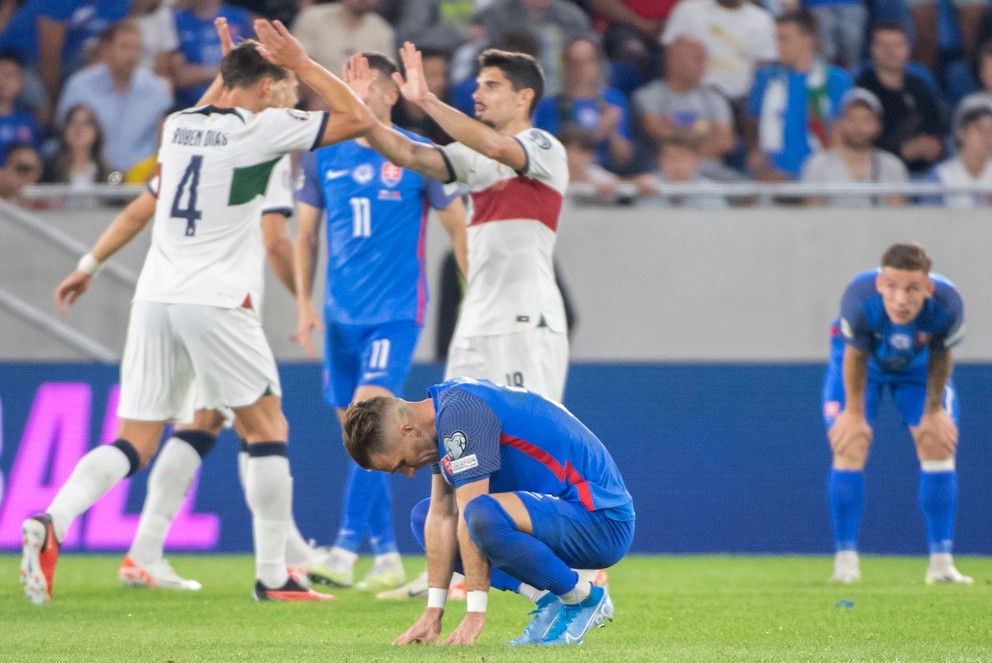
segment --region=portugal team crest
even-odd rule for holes
[[[394,187],[401,181],[403,174],[403,169],[391,163],[387,162],[382,164],[380,175],[382,182],[389,187]]]
[[[443,438],[443,444],[448,454],[451,458],[456,460],[462,456],[467,446],[467,439],[464,433],[460,431],[456,431],[450,436]]]

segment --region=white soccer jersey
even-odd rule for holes
[[[554,135],[531,127],[515,136],[527,154],[527,165],[520,173],[459,143],[441,148],[457,181],[468,184],[473,209],[467,237],[469,272],[455,336],[468,337],[510,333],[543,325],[557,332],[568,331],[563,301],[554,276],[552,257],[563,196],[568,183],[567,159],[564,148]]]
[[[260,297],[263,275],[259,255],[264,261],[259,234],[260,217],[273,168],[288,151],[316,148],[328,119],[325,112],[308,113],[289,109],[268,109],[256,114],[239,108],[221,109],[209,106],[174,113],[165,123],[159,157],[159,191],[151,245],[135,292],[135,300],[199,304],[230,308],[244,305],[250,296]]]

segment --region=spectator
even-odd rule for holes
[[[169,65],[169,74],[175,88],[176,105],[181,108],[195,106],[217,74],[223,55],[219,36],[213,22],[218,16],[226,19],[232,40],[236,42],[253,36],[252,20],[248,12],[240,8],[227,5],[218,0],[199,0],[188,9],[175,14],[175,27],[179,42],[178,50],[173,53]]]
[[[583,201],[616,202],[621,179],[598,164],[596,157],[598,142],[593,132],[576,124],[567,123],[561,129],[557,136],[565,148],[568,166],[570,191],[577,199]]]
[[[812,154],[803,166],[801,179],[805,182],[830,183],[880,182],[887,183],[900,183],[908,181],[908,173],[902,161],[894,155],[874,147],[874,141],[881,132],[883,108],[877,96],[864,88],[853,88],[845,94],[841,104],[841,115],[837,122],[836,131],[837,142],[833,148]],[[905,204],[905,197],[901,195],[891,195],[884,198],[877,196],[825,196],[807,199],[809,204],[826,204],[834,207],[859,208],[876,206],[883,203],[890,206]]]
[[[71,107],[84,103],[92,106],[106,140],[105,155],[112,170],[123,172],[156,150],[160,117],[174,104],[168,82],[139,65],[141,54],[141,31],[133,20],[125,20],[111,27],[100,37],[106,61],[90,66],[74,74],[67,82],[58,106],[57,121],[60,125]]]
[[[378,52],[389,54],[395,53],[394,31],[387,21],[375,12],[379,0],[341,0],[337,2],[319,2],[300,11],[293,25],[292,32],[299,40],[311,58],[333,73],[340,73],[343,66],[355,52]],[[308,102],[312,96],[304,88],[301,92]]]
[[[13,144],[26,142],[38,146],[41,138],[41,129],[32,115],[17,107],[15,102],[23,84],[20,64],[12,54],[0,54],[0,165],[5,159],[8,148]]]
[[[141,65],[164,77],[169,77],[171,59],[179,44],[175,21],[175,14],[171,6],[163,0],[132,0],[131,17],[135,19],[141,30],[142,38],[142,56]]]
[[[42,175],[42,164],[36,148],[31,143],[15,143],[8,148],[7,159],[0,169],[0,198],[22,204],[19,195],[22,188],[37,183]]]
[[[820,53],[824,60],[849,70],[862,60],[865,33],[868,12],[865,0],[803,0],[802,4],[814,14],[818,24]]]
[[[975,72],[976,77],[980,87],[966,96],[960,101],[983,98],[992,103],[992,40],[982,45],[978,50],[976,55]]]
[[[425,48],[452,53],[463,44],[476,41],[484,37],[484,29],[472,22],[478,3],[471,0],[405,0],[401,16],[396,28],[396,40],[398,45],[406,41],[413,41],[421,51]]]
[[[871,35],[872,66],[866,69],[858,76],[856,84],[873,92],[880,100],[884,110],[882,133],[875,146],[901,157],[911,174],[921,175],[940,160],[942,152],[942,137],[946,130],[937,95],[921,78],[907,71],[910,49],[909,39],[902,25],[896,22],[882,22],[873,27]]]
[[[671,137],[678,133],[687,133],[696,140],[699,156],[703,159],[702,170],[717,179],[728,179],[717,174],[726,170],[719,160],[732,151],[735,144],[732,110],[726,99],[713,88],[701,84],[706,64],[706,53],[704,45],[694,38],[683,36],[671,41],[666,50],[664,78],[651,82],[634,93],[634,101],[644,133],[653,144]]]
[[[557,136],[565,123],[574,123],[591,132],[596,142],[596,163],[611,170],[623,170],[632,157],[633,152],[630,113],[626,97],[619,91],[604,85],[605,77],[602,65],[605,59],[595,38],[584,36],[575,38],[566,43],[562,53],[564,83],[562,91],[558,95],[544,96],[534,111],[533,125]]]
[[[662,37],[662,42],[666,47],[680,36],[687,36],[702,42],[706,48],[707,60],[703,83],[714,87],[726,96],[738,111],[743,109],[755,70],[759,65],[776,61],[778,57],[775,36],[775,21],[767,10],[741,0],[700,0],[680,2],[676,5],[667,22]]]
[[[528,31],[537,39],[539,46],[538,59],[544,71],[546,95],[555,95],[561,90],[562,76],[561,52],[565,43],[590,31],[589,17],[573,3],[566,0],[493,0],[491,4],[473,19],[474,24],[485,28],[488,42],[493,45],[509,34],[521,31]]]
[[[944,0],[905,0],[910,9],[915,37],[914,58],[932,71],[937,71],[939,47],[938,42],[938,5]],[[976,34],[987,4],[986,0],[953,0],[956,22],[960,31],[965,58],[970,60],[976,46]]]
[[[985,193],[950,193],[939,196],[926,197],[922,203],[960,209],[992,207],[992,162],[992,105],[983,99],[977,98],[966,103],[962,102],[956,110],[954,120],[954,131],[958,146],[958,155],[935,166],[925,180],[951,187],[975,186],[984,188]]]
[[[685,133],[677,133],[658,141],[656,151],[658,170],[652,175],[656,185],[673,184],[695,184],[692,194],[665,195],[646,198],[646,202],[656,206],[702,210],[722,210],[728,207],[727,200],[722,196],[706,192],[706,186],[713,183],[700,172],[701,157],[698,140]]]
[[[657,63],[660,58],[660,38],[662,29],[677,0],[592,0],[588,3],[594,11],[596,30],[603,34],[603,44],[607,55],[614,64],[614,69],[611,84],[628,93],[654,77]]]
[[[76,185],[82,188],[95,183],[106,183],[110,174],[110,169],[105,160],[103,153],[104,137],[92,108],[87,105],[82,104],[71,107],[67,112],[59,134],[56,152],[45,162],[43,181],[50,183],[64,183]]]
[[[748,168],[753,177],[761,181],[781,181],[797,178],[808,154],[829,147],[831,126],[839,113],[841,98],[852,86],[851,78],[846,72],[833,65],[828,65],[817,59],[817,32],[815,18],[805,10],[783,14],[776,21],[776,39],[781,63],[764,67],[757,72],[748,103],[748,118],[745,135],[748,145]]]
[[[418,106],[401,97],[399,101],[393,108],[394,122],[401,127],[426,138],[439,145],[445,145],[453,141],[451,137],[426,113]],[[449,57],[445,51],[424,48],[420,49],[424,73],[428,87],[438,98],[447,102],[450,88],[449,65]]]

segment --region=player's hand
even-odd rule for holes
[[[416,623],[394,641],[393,645],[404,645],[416,643],[433,644],[437,641],[440,635],[443,615],[443,609],[437,608],[427,608]]]
[[[297,307],[298,323],[297,332],[290,337],[291,341],[300,344],[308,357],[316,357],[317,353],[312,338],[312,334],[313,330],[322,331],[323,327],[319,317],[313,306],[308,303]]]
[[[221,51],[223,56],[226,56],[234,47],[229,28],[225,17],[217,17],[214,21],[214,25],[220,39]]]
[[[835,457],[839,457],[851,459],[862,459],[866,457],[868,447],[872,438],[872,431],[863,414],[844,410],[838,416],[828,433],[828,438]]]
[[[91,280],[91,276],[79,270],[73,270],[57,287],[55,291],[55,298],[58,309],[62,312],[66,312],[69,306],[75,303],[78,299],[87,289]]]
[[[399,51],[406,76],[405,80],[398,72],[393,74],[393,78],[400,90],[403,97],[416,104],[426,101],[431,94],[426,82],[426,78],[424,74],[421,53],[412,42],[407,41]]]
[[[354,53],[343,66],[342,79],[362,101],[364,103],[368,103],[369,92],[375,80],[376,73],[369,67],[367,59],[360,53]]]
[[[445,645],[472,645],[482,632],[485,626],[485,612],[466,612],[462,621],[459,625],[444,642]]]
[[[285,67],[294,71],[298,71],[307,65],[310,60],[301,44],[289,31],[281,21],[277,20],[271,22],[264,19],[256,19],[253,25],[261,45],[260,52],[264,57],[274,64]]]
[[[954,457],[958,441],[958,429],[948,411],[942,408],[941,409],[923,414],[915,431],[914,437],[920,447],[929,452],[929,455],[944,455],[948,457]]]

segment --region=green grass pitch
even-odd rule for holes
[[[249,598],[254,570],[250,556],[176,556],[171,561],[180,574],[200,580],[205,587],[199,594],[121,588],[115,577],[120,557],[65,554],[59,564],[54,605],[34,606],[24,599],[17,577],[19,556],[0,555],[0,662],[61,661],[221,662],[226,661],[458,661],[488,663],[523,661],[588,661],[615,663],[630,661],[992,661],[992,558],[958,558],[958,569],[975,577],[974,586],[926,586],[923,581],[925,558],[865,557],[862,563],[864,581],[852,587],[827,584],[832,559],[825,557],[688,556],[631,556],[610,571],[610,589],[616,604],[616,621],[591,633],[581,647],[545,649],[509,647],[501,643],[519,635],[527,621],[528,602],[517,596],[495,592],[490,600],[488,625],[479,643],[472,647],[393,647],[390,642],[421,613],[423,602],[382,602],[353,590],[338,590],[338,601],[330,604],[255,604]],[[444,635],[453,629],[465,609],[462,602],[450,605]],[[407,558],[407,570],[411,574],[423,568],[423,559]],[[358,574],[369,566],[363,559]]]

